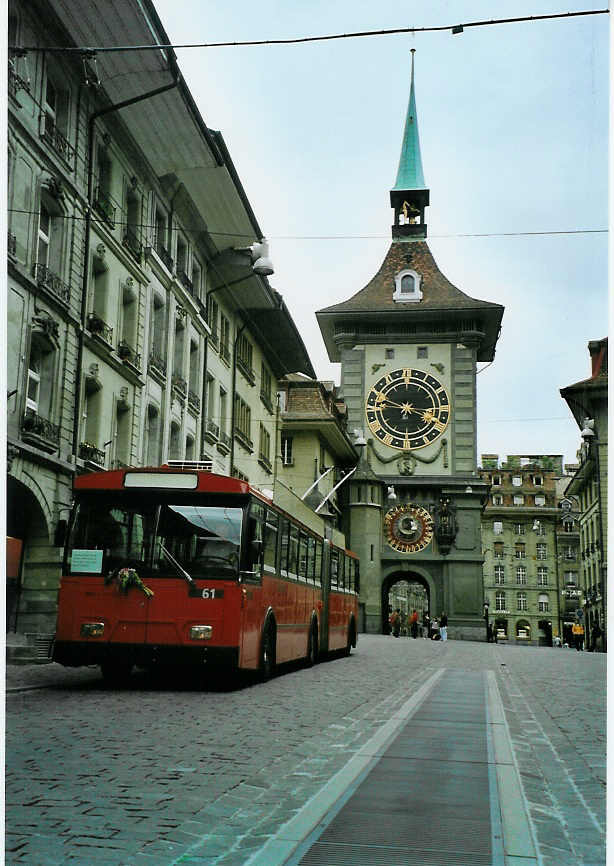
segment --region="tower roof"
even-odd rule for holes
[[[421,190],[426,188],[424,177],[421,157],[416,106],[414,80],[414,55],[415,49],[411,49],[412,53],[410,94],[399,163],[396,180],[393,190]]]

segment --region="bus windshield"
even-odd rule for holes
[[[69,574],[105,574],[116,569],[126,567],[134,568],[140,576],[178,576],[186,572],[192,578],[226,578],[238,576],[243,509],[239,507],[185,503],[145,504],[132,502],[119,504],[99,498],[80,501],[67,548],[67,566]]]

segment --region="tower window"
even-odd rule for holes
[[[424,346],[419,346],[417,349],[417,358],[428,358],[428,347]]]
[[[385,351],[385,358],[388,359],[394,359],[395,354],[393,348],[387,348]]]
[[[409,303],[419,302],[423,296],[420,286],[422,278],[417,272],[411,269],[405,269],[397,274],[395,278],[395,290],[393,296],[394,302]]]

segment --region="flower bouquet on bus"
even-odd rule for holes
[[[110,571],[105,579],[105,586],[115,581],[117,584],[120,592],[125,595],[128,593],[129,588],[133,586],[139,589],[149,598],[154,597],[154,591],[145,585],[134,568],[124,567]]]

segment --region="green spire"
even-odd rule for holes
[[[421,190],[426,188],[423,172],[420,149],[414,85],[414,55],[415,49],[411,49],[412,58],[411,65],[411,78],[409,102],[401,151],[396,181],[393,190]]]

